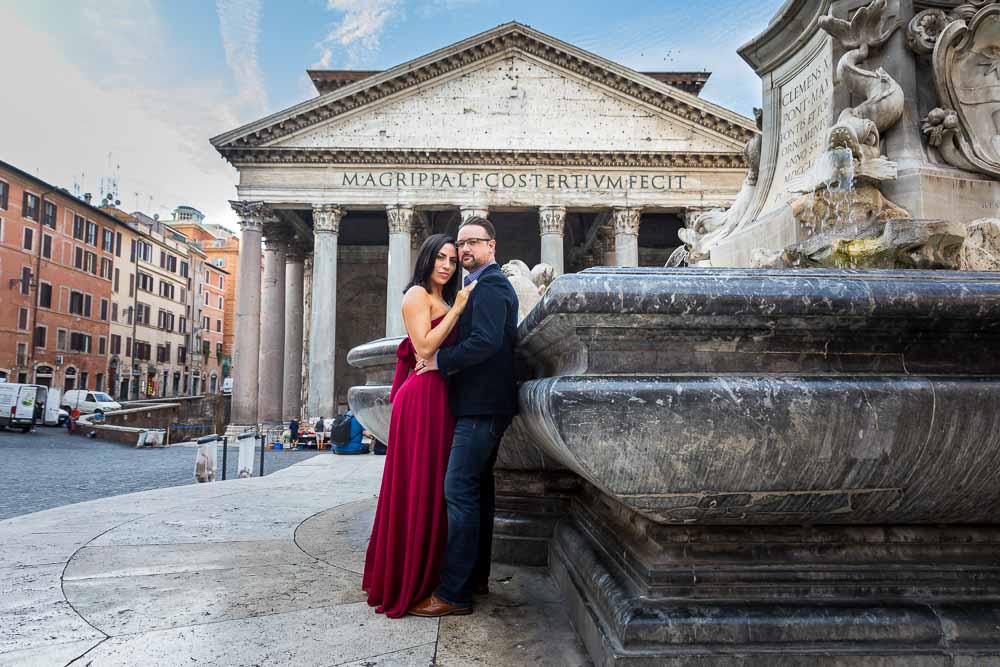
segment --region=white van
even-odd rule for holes
[[[0,427],[18,427],[25,432],[30,431],[37,421],[43,418],[47,391],[44,387],[33,385],[13,383],[0,383]]]
[[[106,393],[98,391],[84,390],[71,390],[64,393],[61,407],[69,412],[76,408],[83,414],[105,413],[116,410],[120,410],[122,406]]]
[[[68,418],[68,412],[60,407],[61,391],[55,387],[47,388],[47,396],[44,408],[44,418],[43,423],[47,426],[62,426]]]

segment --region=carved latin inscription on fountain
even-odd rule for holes
[[[778,134],[774,175],[764,211],[784,203],[788,197],[787,187],[790,180],[807,172],[822,153],[827,131],[833,121],[833,68],[831,38],[817,35],[821,42],[801,69],[778,88],[774,93],[777,106],[777,126]]]

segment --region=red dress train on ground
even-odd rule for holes
[[[412,374],[416,356],[408,337],[397,348],[397,365],[390,398],[392,409],[385,464],[374,524],[366,555],[362,587],[368,594],[368,604],[392,618],[403,617],[409,608],[431,593],[437,585],[440,567],[447,539],[447,520],[443,486],[449,458],[455,422],[448,406],[447,383],[439,373]],[[444,345],[453,345],[457,332],[452,331]],[[436,327],[441,317],[431,324]]]

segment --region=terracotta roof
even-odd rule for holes
[[[380,73],[382,70],[306,70],[319,94],[324,94]],[[712,72],[679,72],[661,71],[659,72],[640,72],[643,74],[666,84],[695,95],[699,94]]]

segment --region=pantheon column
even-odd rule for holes
[[[285,269],[288,234],[283,228],[265,225],[264,256],[264,266],[261,290],[261,319],[259,364],[260,376],[258,391],[258,419],[262,422],[282,422],[283,379],[284,371],[283,367],[285,338]]]
[[[413,218],[411,229],[410,275],[412,276],[421,247],[429,235],[430,224],[426,213],[415,210]]]
[[[283,421],[293,418],[301,418],[301,404],[303,349],[303,331],[304,260],[305,250],[301,243],[293,242],[288,246],[285,258],[284,293],[286,313],[284,327],[283,374],[281,412]]]
[[[389,236],[389,246],[386,309],[386,329],[385,336],[389,337],[406,335],[401,310],[403,292],[410,277],[411,265],[410,257],[411,251],[411,232],[414,215],[413,207],[402,205],[389,205],[387,209]]]
[[[229,202],[239,217],[239,225],[241,230],[237,280],[239,286],[236,308],[233,384],[231,414],[232,426],[256,426],[258,419],[259,350],[260,339],[261,289],[261,243],[264,202],[235,200]]]
[[[554,275],[558,277],[564,273],[564,252],[563,239],[566,211],[564,207],[556,206],[549,206],[539,208],[539,221],[541,241],[541,262],[548,264],[554,268]]]
[[[614,229],[616,262],[617,266],[632,267],[638,267],[638,236],[640,224],[641,210],[637,208],[612,208],[612,217]]]
[[[321,417],[328,419],[336,414],[335,378],[336,344],[337,257],[339,227],[345,212],[333,203],[313,206],[314,240],[311,315],[309,346],[309,388],[308,418]]]

